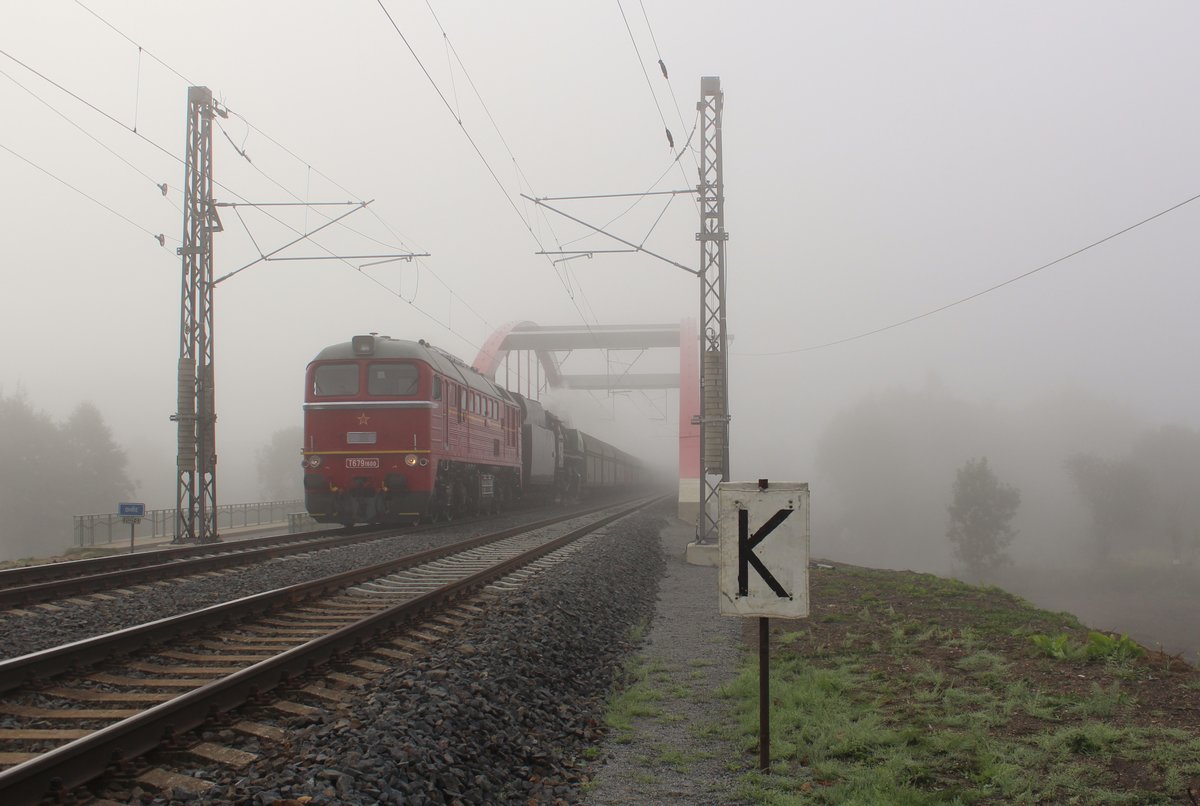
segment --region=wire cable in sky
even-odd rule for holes
[[[645,5],[643,0],[639,0],[644,19],[653,44],[658,61],[663,73],[663,78],[667,83],[681,126],[686,127],[686,123],[683,117],[679,103],[668,75],[665,64],[646,10]],[[698,162],[695,167],[699,170]],[[694,152],[692,157],[696,158]]]
[[[404,44],[449,112],[454,118],[466,138],[504,196],[510,207],[518,216],[542,253],[546,250],[541,240],[504,185],[457,113],[433,78],[396,22],[381,0],[377,0],[377,3]],[[567,292],[568,297],[590,333],[591,326],[575,298],[568,282],[564,280],[557,267],[550,263]]]
[[[662,109],[642,57],[630,24],[622,6],[621,0],[616,0],[620,12],[633,46],[639,67],[642,71],[663,125],[671,150],[674,151],[674,141],[672,137]],[[688,179],[681,163],[680,170],[686,185]],[[659,63],[665,74],[665,66],[659,53]],[[680,156],[685,150],[684,146],[679,149]],[[699,201],[696,199],[697,209],[699,209]],[[649,30],[649,21],[646,17],[647,25]],[[652,42],[654,40],[653,33],[651,29]],[[680,119],[682,123],[682,116],[679,112]],[[679,108],[676,102],[677,114]],[[657,52],[657,42],[655,46]]]
[[[165,196],[168,189],[173,189],[166,183],[161,183],[131,162],[55,107],[35,92],[24,85],[4,70],[0,68],[0,75],[2,75],[41,103],[79,131],[150,182]],[[182,213],[182,207],[167,199],[176,209]]]
[[[76,4],[82,8],[112,30],[142,51],[152,59],[184,81],[190,86],[195,85],[189,79],[174,68],[153,54],[143,48],[141,44],[135,41],[98,14],[79,0],[75,0]]]
[[[101,201],[92,196],[29,159],[0,143],[0,148],[6,151],[24,162],[99,206],[150,236],[165,248],[165,236],[159,233],[155,233]],[[173,243],[180,243],[175,239],[171,239]]]
[[[865,338],[900,327],[960,305],[1045,270],[1116,238],[1195,201],[1200,198],[1200,193],[1120,230],[1049,262],[985,289],[955,301],[906,319],[873,330],[837,340],[805,347],[771,352],[735,353],[742,357],[769,357],[807,352],[834,346]]]
[[[622,211],[608,220],[600,229],[605,230],[615,222],[629,213],[650,195],[657,195],[654,190],[683,156],[682,148],[672,161],[662,173],[649,187],[644,193],[630,194],[639,197]],[[559,249],[593,237],[600,233],[591,231],[583,235],[560,244]],[[699,120],[699,113],[698,111],[696,121],[688,138],[689,145],[696,131]],[[605,194],[599,197],[615,198],[617,194]],[[686,192],[694,195],[696,191],[690,189]],[[664,191],[664,193],[673,193],[678,191]]]
[[[645,78],[649,90],[665,130],[669,134],[669,127],[646,68],[637,43],[633,33],[631,27],[620,0],[616,0],[620,12],[634,49],[638,64]]]
[[[85,99],[62,84],[52,79],[4,50],[0,50],[0,54],[8,58],[40,78],[112,122],[140,138],[182,165],[183,158],[167,149],[136,130],[136,124],[132,127]],[[81,190],[19,154],[4,146],[0,147],[47,175],[114,214],[140,230],[149,234],[165,246],[165,237],[160,234],[154,234],[131,219],[109,206],[85,193]],[[76,0],[77,4],[127,41],[139,49],[139,65],[140,63],[140,54],[144,52],[158,63],[192,87],[193,82],[177,70],[150,52],[107,20],[82,3]],[[314,168],[294,152],[289,149],[267,133],[257,127],[242,115],[231,111],[231,113],[236,115],[251,129],[271,142],[307,167],[309,171],[313,171],[334,185],[350,195],[356,196],[343,186],[324,173]],[[242,149],[238,149],[237,145],[233,144],[234,148],[263,176],[294,197],[296,196],[279,182],[268,175],[252,162]],[[292,232],[303,236],[307,228],[302,232],[268,211],[259,209],[266,216]],[[402,295],[396,294],[428,318],[447,328],[451,332],[465,340],[463,336],[444,323],[440,322],[418,306],[412,301],[405,299]],[[246,197],[230,188],[226,185],[214,179],[215,185],[243,202],[249,201]],[[378,221],[403,243],[405,239],[399,236],[372,208],[368,207]],[[378,284],[383,284],[346,260],[340,260],[349,268],[357,271]],[[393,246],[347,226],[347,229],[363,237],[389,247]],[[485,318],[479,315],[466,301],[459,297],[460,301],[486,325],[492,327]],[[337,258],[334,252],[316,241],[310,240],[314,245],[331,256]],[[36,97],[52,109],[53,107],[30,90],[9,76],[8,77],[28,92]],[[458,296],[436,273],[430,270],[454,298]],[[73,124],[90,137],[87,131],[77,124]],[[171,241],[176,244],[181,243],[172,237]],[[138,90],[139,99],[135,104],[140,101],[140,84]],[[136,166],[126,161],[130,166],[137,170]],[[70,120],[63,115],[64,119]],[[105,145],[98,140],[99,144]]]
[[[431,3],[426,0],[426,4],[448,48],[448,55],[452,53],[477,100],[510,158],[518,179],[518,184],[535,196],[533,186],[500,128],[456,48],[447,33]],[[550,235],[561,248],[561,244],[550,220],[543,210],[535,206],[536,213],[549,231]],[[461,111],[455,87],[455,109],[461,126]],[[453,88],[453,72],[451,64],[450,74]]]
[[[126,34],[109,21],[87,6],[79,0],[74,0],[78,5],[128,42],[138,48],[139,54],[139,72],[141,55],[144,52],[162,66],[191,86],[193,82],[172,66],[148,51],[142,45]],[[244,147],[239,147],[217,120],[218,125],[222,132],[230,142],[236,152],[246,160],[258,173],[294,198],[300,201],[300,197],[293,193],[280,182],[269,175],[253,162],[246,152]],[[310,173],[314,170],[309,163],[265,132],[252,124],[244,115],[230,110],[226,107],[226,111],[242,120],[249,128],[265,138],[297,160],[308,167]],[[395,248],[395,244],[389,244],[346,225],[342,224],[343,228],[360,236],[390,248]],[[352,193],[335,181],[318,170],[317,173],[333,184],[356,198],[361,199],[358,195]],[[232,193],[240,199],[246,201],[245,197],[235,192],[218,182],[213,182],[220,187]],[[116,119],[93,106],[92,108],[119,123]],[[136,108],[135,111],[135,126],[132,128],[125,126],[136,135]],[[285,224],[283,225],[298,234],[304,230],[298,230]],[[409,249],[401,237],[401,248]],[[55,85],[64,91],[71,93],[60,85]],[[78,96],[74,96],[83,103],[88,103]],[[269,216],[279,223],[284,223],[277,218]],[[173,155],[177,161],[183,162],[178,156]],[[371,212],[379,220],[378,214]],[[138,92],[140,97],[140,82]],[[163,147],[155,145],[161,149]]]
[[[183,159],[116,118],[49,77],[2,49],[0,49],[0,54],[6,57],[55,87],[109,120],[137,136],[172,158],[181,163]]]

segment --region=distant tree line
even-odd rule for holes
[[[1126,411],[1089,397],[1064,392],[1011,411],[967,401],[932,383],[921,389],[895,388],[874,393],[835,416],[819,439],[816,461],[819,499],[814,500],[814,550],[833,558],[872,565],[944,572],[954,567],[973,578],[988,578],[1015,556],[1035,563],[1051,557],[1057,562],[1107,564],[1139,555],[1148,563],[1193,563],[1200,559],[1200,432],[1182,426],[1148,427]]]
[[[131,498],[135,489],[127,474],[127,456],[116,444],[98,409],[90,402],[80,403],[63,423],[56,422],[46,413],[36,410],[22,392],[0,396],[0,559],[55,554],[70,545],[72,515],[115,511],[117,502]]]
[[[282,501],[303,499],[303,473],[301,466],[303,439],[303,429],[298,425],[277,430],[265,444],[259,448],[256,456],[260,494],[265,500]]]
[[[1175,564],[1193,560],[1200,545],[1200,433],[1176,425],[1143,431],[1128,451],[1107,460],[1093,453],[1077,453],[1067,458],[1065,467],[1090,511],[1097,561],[1102,564],[1110,561],[1115,550],[1137,550],[1166,551]]]

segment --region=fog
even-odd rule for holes
[[[373,203],[284,256],[429,252],[430,257],[360,269],[369,260],[260,262],[216,287],[215,320],[220,501],[230,503],[261,497],[255,456],[277,431],[299,425],[303,367],[322,347],[370,331],[428,340],[470,361],[497,326],[523,319],[545,324],[674,322],[699,312],[699,285],[689,273],[645,255],[602,253],[557,264],[535,251],[621,247],[519,197],[675,190],[696,184],[693,129],[701,75],[720,76],[723,88],[733,476],[811,480],[816,547],[849,558],[949,572],[944,510],[956,467],[985,454],[1000,477],[1023,490],[1015,563],[1076,562],[1088,546],[1089,512],[1062,464],[1074,452],[1120,461],[1144,434],[1167,425],[1200,429],[1200,382],[1193,357],[1200,204],[1188,204],[1124,231],[1200,193],[1194,146],[1200,126],[1194,41],[1200,10],[1193,3],[821,3],[421,4],[384,0],[403,39],[376,3],[208,2],[201,11],[169,3],[55,0],[0,10],[0,91],[9,124],[1,135],[0,390],[22,389],[34,406],[61,422],[82,400],[94,403],[129,457],[128,476],[150,507],[173,502],[175,375],[179,327],[179,233],[187,84],[206,84],[232,113],[213,134],[218,201]],[[554,399],[579,426],[664,467],[676,462],[677,395],[563,393]],[[560,201],[563,210],[688,266],[698,264],[697,208],[688,197]],[[348,207],[222,209],[223,231],[215,236],[215,275],[226,275]],[[884,445],[855,423],[889,417],[904,445]],[[576,356],[580,373],[637,359],[637,355]],[[671,356],[646,356],[638,370],[671,371]],[[92,110],[19,65],[15,57],[94,106]],[[674,166],[663,123],[686,152]]]

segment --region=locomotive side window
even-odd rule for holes
[[[419,379],[419,369],[413,364],[387,364],[377,363],[368,365],[368,394],[379,396],[411,396],[417,394]]]
[[[442,400],[442,380],[440,376],[434,376],[433,380],[432,399],[435,400]]]
[[[313,393],[316,397],[355,395],[359,393],[359,368],[357,364],[348,363],[346,364],[327,364],[316,367],[313,374]]]

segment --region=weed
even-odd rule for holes
[[[629,632],[629,639],[630,643],[636,646],[641,644],[647,633],[649,626],[648,621],[644,620],[632,626]]]
[[[1064,633],[1053,637],[1042,634],[1031,635],[1031,642],[1040,653],[1056,659],[1063,660],[1075,657],[1077,651],[1072,647],[1069,634]]]
[[[1118,661],[1129,660],[1142,657],[1145,653],[1144,649],[1126,634],[1122,634],[1118,639],[1101,632],[1091,631],[1085,650],[1086,657],[1090,660],[1101,659],[1110,659]]]
[[[1111,687],[1106,689],[1093,682],[1091,689],[1091,694],[1069,709],[1071,713],[1086,717],[1112,717],[1123,707],[1133,702],[1132,697],[1122,691],[1119,682],[1114,682]]]
[[[979,632],[975,629],[971,627],[964,627],[959,630],[959,638],[946,642],[951,646],[958,646],[967,651],[971,651],[981,642],[982,638]]]
[[[664,696],[647,682],[648,668],[643,657],[636,655],[625,670],[626,677],[633,681],[626,689],[612,699],[605,717],[605,722],[615,730],[627,734],[633,730],[633,720],[640,717],[651,717],[659,715],[662,710],[656,705]]]
[[[1084,756],[1106,754],[1121,738],[1126,737],[1126,732],[1101,722],[1087,722],[1077,726],[1066,727],[1048,734],[1043,734],[1036,738],[1037,744],[1050,751],[1064,755],[1069,754]]]
[[[684,772],[689,764],[699,757],[689,754],[685,754],[681,749],[657,746],[657,763],[670,767],[680,772]]]
[[[1068,634],[1062,633],[1053,637],[1043,634],[1030,635],[1031,641],[1040,653],[1059,660],[1101,660],[1118,664],[1142,657],[1146,650],[1123,633],[1118,639],[1098,631],[1089,631],[1087,643],[1080,645],[1073,645]]]
[[[959,660],[955,665],[976,680],[986,685],[997,685],[1004,680],[1010,667],[1003,657],[989,651],[977,651]]]

